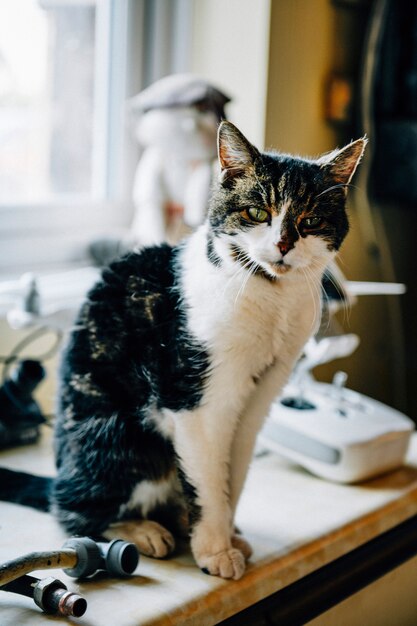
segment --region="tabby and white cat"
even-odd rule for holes
[[[48,497],[53,510],[68,533],[123,538],[135,542],[144,554],[162,558],[174,550],[174,534],[188,527],[193,555],[202,571],[225,578],[240,579],[251,551],[249,544],[234,531],[234,516],[258,432],[272,402],[286,382],[307,340],[315,331],[320,320],[322,272],[335,255],[347,233],[346,190],[367,143],[363,138],[316,160],[259,152],[230,122],[221,123],[218,136],[221,177],[212,192],[208,220],[177,248],[164,245],[130,254],[104,270],[101,281],[89,292],[64,355],[55,442],[58,472]]]

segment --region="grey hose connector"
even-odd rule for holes
[[[97,543],[88,537],[81,538],[69,538],[63,545],[63,549],[74,549],[77,555],[77,561],[75,567],[64,569],[64,572],[69,576],[76,578],[82,578],[90,576],[95,573],[98,569],[103,569],[102,564],[102,557]]]
[[[92,575],[99,570],[105,570],[112,576],[116,577],[125,576],[133,573],[137,566],[139,561],[139,553],[135,545],[119,539],[115,539],[109,543],[100,542],[96,542],[89,538],[85,537],[83,538],[72,538],[67,540],[63,546],[64,550],[71,549],[75,551],[77,555],[77,562],[75,566],[64,570],[67,575],[77,578],[84,578]]]
[[[0,589],[12,581],[17,579],[33,570],[61,568],[71,577],[80,578],[91,576],[99,570],[107,570],[110,575],[118,577],[132,574],[139,562],[139,553],[135,545],[116,538],[109,543],[99,543],[87,537],[76,537],[68,539],[60,550],[40,552],[35,552],[9,561],[0,565]]]
[[[109,543],[98,543],[101,554],[105,562],[105,567],[102,569],[106,569],[110,575],[118,577],[132,574],[138,565],[139,559],[139,552],[134,544],[123,541],[119,539],[115,539]]]

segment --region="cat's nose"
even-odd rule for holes
[[[278,247],[283,257],[284,256],[285,256],[293,246],[288,240],[281,239],[277,244],[277,248]]]

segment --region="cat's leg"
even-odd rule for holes
[[[171,443],[153,431],[144,431],[139,423],[122,414],[116,417],[86,419],[72,422],[71,428],[58,430],[56,434],[60,450],[58,474],[54,481],[51,496],[51,507],[55,515],[68,534],[112,538],[118,537],[135,543],[143,554],[159,558],[168,555],[176,547],[173,535],[165,526],[165,522],[181,513],[181,492],[176,473],[174,454]]]
[[[123,501],[109,496],[102,484],[98,481],[94,482],[83,470],[79,470],[75,465],[67,463],[61,466],[57,476],[54,480],[50,501],[51,511],[64,529],[69,535],[80,536],[101,536],[111,523],[116,520]]]
[[[124,506],[126,518],[111,524],[102,535],[108,539],[119,538],[135,543],[141,552],[146,555],[157,558],[162,558],[172,553],[175,548],[175,541],[174,536],[184,536],[184,523],[185,507],[181,487],[175,470],[161,480],[144,480],[134,486],[128,504]]]
[[[238,413],[225,401],[221,407],[218,402],[208,403],[198,409],[177,415],[175,426],[175,447],[188,489],[188,495],[193,495],[194,505],[191,510],[190,521],[192,526],[191,535],[191,546],[194,557],[199,567],[208,573],[226,578],[240,579],[245,569],[245,560],[241,551],[232,545],[230,530],[232,519],[229,496],[229,466],[231,449]]]
[[[173,534],[161,524],[151,519],[144,519],[140,506],[129,515],[129,519],[120,519],[125,506],[125,499],[116,499],[114,492],[110,495],[106,490],[104,485],[96,481],[94,498],[91,494],[91,484],[80,487],[84,478],[73,474],[69,485],[65,478],[57,478],[54,489],[52,510],[60,523],[70,535],[101,537],[111,540],[116,538],[135,543],[142,554],[156,558],[163,558],[170,554],[175,548],[175,540]],[[151,499],[155,502],[155,497],[152,491],[150,481],[145,481],[147,490]],[[153,491],[157,493],[159,484],[156,480]],[[153,512],[148,512],[151,517]]]
[[[246,405],[240,416],[232,446],[230,472],[231,476],[230,493],[230,500],[233,520],[252,457],[257,435],[260,430],[269,411],[272,402],[281,391],[289,376],[289,371],[280,360],[268,368],[259,380]],[[232,543],[241,549],[247,558],[251,553],[251,547],[242,536],[236,533],[232,524]]]

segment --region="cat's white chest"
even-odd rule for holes
[[[190,262],[187,268],[185,288],[187,295],[189,328],[196,339],[208,347],[215,365],[221,368],[227,363],[234,367],[242,381],[256,377],[278,359],[285,361],[297,354],[314,330],[315,323],[319,318],[320,303],[316,295],[319,291],[306,286],[304,275],[272,283],[262,277],[253,277],[247,283],[241,275],[231,276],[221,269],[212,265],[205,256],[199,260],[198,254],[193,254],[188,250]]]
[[[213,324],[208,325],[205,330],[207,335],[211,334],[211,341],[215,348],[216,353],[225,355],[229,353],[241,358],[245,362],[248,373],[258,373],[268,366],[278,358],[285,359],[289,354],[299,350],[313,331],[314,313],[318,305],[309,298],[305,298],[303,293],[298,293],[297,285],[287,284],[279,285],[265,284],[265,279],[257,278],[250,293],[240,295],[236,301],[233,293],[215,306],[212,311]]]

